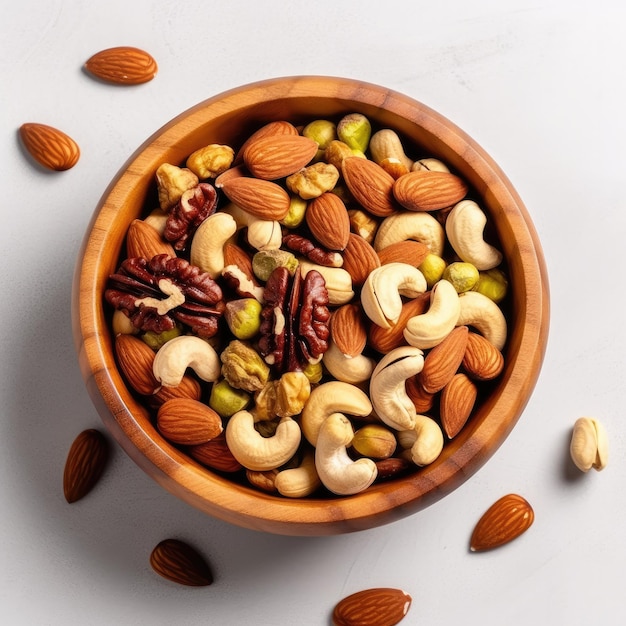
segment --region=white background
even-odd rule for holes
[[[0,32],[1,293],[0,340],[0,620],[7,625],[327,625],[334,603],[349,593],[372,586],[401,587],[413,596],[413,605],[403,624],[513,626],[565,624],[582,626],[626,624],[624,560],[626,556],[624,431],[626,378],[624,318],[625,156],[626,6],[623,2],[459,0],[445,2],[297,1],[286,2],[109,0],[100,2],[18,0],[4,7]],[[552,312],[548,350],[536,389],[517,427],[486,466],[454,493],[417,515],[375,530],[327,538],[289,538],[241,529],[207,517],[160,489],[118,447],[102,480],[88,497],[70,507],[62,496],[62,472],[69,445],[84,427],[103,428],[85,390],[75,357],[70,320],[70,290],[76,254],[91,215],[110,178],[145,139],[176,114],[221,91],[264,78],[301,74],[330,74],[387,85],[425,103],[460,125],[500,164],[525,201],[543,244],[550,277]],[[526,496],[536,511],[535,525],[515,542],[488,554],[470,554],[467,545],[474,523],[491,502],[510,491]],[[156,543],[171,535],[194,543],[212,563],[216,582],[209,588],[188,589],[161,579],[150,570],[147,557]],[[149,51],[160,64],[154,81],[138,87],[117,87],[95,82],[80,67],[97,50],[129,44]],[[74,137],[83,151],[78,165],[64,173],[43,173],[25,158],[16,136],[20,124],[31,121],[54,125]],[[574,471],[567,455],[571,425],[581,414],[600,418],[609,433],[611,459],[604,473]]]

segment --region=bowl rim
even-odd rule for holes
[[[272,78],[245,84],[212,96],[180,113],[153,133],[128,158],[102,194],[84,236],[76,262],[72,290],[72,327],[80,368],[90,397],[109,432],[134,461],[168,491],[215,517],[251,529],[291,535],[316,535],[349,532],[386,524],[421,510],[454,490],[478,471],[503,443],[522,414],[538,378],[546,348],[549,322],[548,278],[542,247],[527,209],[503,171],[476,141],[444,116],[410,96],[382,86],[349,78],[310,75]],[[395,479],[397,488],[392,493],[384,481],[355,496],[323,498],[289,499],[241,486],[205,468],[161,438],[155,428],[145,424],[150,420],[125,386],[113,360],[111,339],[101,300],[106,276],[113,271],[102,259],[114,240],[121,246],[122,228],[116,221],[117,207],[128,201],[140,202],[164,153],[175,148],[183,155],[185,138],[200,125],[243,115],[240,109],[242,99],[249,104],[248,112],[259,106],[268,110],[277,102],[326,101],[330,96],[333,106],[379,112],[382,119],[393,119],[436,142],[461,146],[450,166],[463,172],[488,207],[488,212],[498,212],[498,226],[508,260],[521,252],[525,255],[523,265],[515,268],[517,280],[523,280],[526,294],[534,294],[514,303],[520,322],[515,325],[504,375],[494,395],[480,408],[482,420],[446,445],[446,455],[407,478]]]

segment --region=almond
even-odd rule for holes
[[[134,85],[148,82],[154,78],[158,70],[157,63],[151,55],[137,47],[121,46],[103,50],[95,54],[87,60],[84,67],[90,74],[104,81],[117,84]]]
[[[474,382],[464,373],[456,373],[446,385],[441,392],[440,404],[440,417],[442,426],[447,436],[451,439],[455,437],[461,430],[469,418],[473,409],[477,396],[477,388]]]
[[[473,531],[470,542],[470,550],[475,552],[488,550],[506,544],[524,533],[532,524],[534,520],[534,512],[530,504],[522,496],[515,494],[508,494],[496,501],[480,518]]]
[[[466,350],[468,331],[468,326],[459,326],[452,330],[444,340],[430,350],[424,360],[424,366],[419,376],[423,389],[430,393],[436,393],[444,388],[456,373],[463,359]]]
[[[222,433],[205,443],[192,446],[186,449],[190,456],[203,465],[211,469],[229,473],[237,472],[242,469],[241,465],[232,454],[226,442],[225,434]]]
[[[411,400],[417,413],[420,414],[426,413],[434,406],[435,394],[425,391],[420,381],[419,374],[406,379],[405,387],[407,395]]]
[[[418,267],[429,253],[430,249],[428,245],[422,242],[411,240],[404,240],[389,245],[377,252],[381,265],[396,262],[404,263]]]
[[[343,263],[342,267],[350,274],[353,284],[358,287],[362,286],[369,275],[373,270],[380,266],[380,260],[376,252],[370,243],[360,235],[353,233],[349,233],[348,242],[343,252]]]
[[[173,398],[162,404],[157,413],[157,426],[160,433],[170,442],[183,445],[198,445],[211,440],[223,431],[222,419],[214,410],[200,401],[187,398]]]
[[[390,457],[386,459],[375,460],[377,472],[376,480],[379,481],[391,479],[395,478],[409,471],[414,465],[407,459],[399,457]]]
[[[213,581],[213,576],[210,568],[203,556],[188,544],[178,539],[165,539],[154,548],[150,556],[150,564],[153,570],[160,576],[175,583],[188,586],[210,586]]]
[[[331,318],[330,325],[330,330],[332,339],[342,354],[351,357],[361,354],[367,342],[367,331],[363,314],[359,306],[354,303],[343,305],[336,309]]]
[[[273,135],[257,138],[250,142],[243,151],[242,156],[244,163],[250,172],[257,178],[268,180],[275,180],[286,177],[296,172],[308,164],[318,151],[318,144],[312,139],[299,135],[284,134],[282,135]]]
[[[185,374],[180,383],[175,387],[162,386],[157,392],[148,397],[148,401],[151,406],[157,408],[169,400],[176,398],[184,398],[192,400],[200,400],[202,393],[202,388],[200,383],[197,379],[190,375]]]
[[[342,599],[335,605],[332,618],[334,626],[393,626],[401,621],[406,615],[411,605],[412,599],[410,595],[404,591],[392,588],[371,588],[354,593]]]
[[[253,272],[252,260],[249,254],[241,247],[231,242],[227,242],[224,246],[223,250],[224,256],[224,263],[225,267],[231,265],[237,266],[238,268],[242,270],[251,277],[254,275]]]
[[[234,163],[237,164],[242,161],[242,155],[250,143],[267,136],[290,135],[299,135],[297,128],[288,121],[280,120],[267,123],[248,137],[241,146],[235,158]]]
[[[282,220],[287,214],[290,207],[290,197],[286,190],[275,182],[244,176],[226,179],[221,185],[222,190],[229,200],[244,210],[258,218],[268,220]]]
[[[400,315],[396,324],[388,329],[383,328],[375,324],[371,325],[368,333],[369,345],[382,354],[385,354],[393,349],[406,344],[403,332],[407,322],[411,317],[422,314],[428,309],[430,302],[430,291],[425,293],[407,301],[403,304]]]
[[[344,159],[342,167],[342,173],[346,185],[356,201],[371,214],[380,217],[386,217],[395,212],[398,208],[393,195],[393,190],[395,179],[380,166],[371,160],[355,156]]]
[[[68,453],[65,465],[63,479],[63,487],[65,499],[69,504],[78,501],[90,492],[100,478],[105,467],[109,456],[109,446],[107,440],[97,429],[87,429],[80,433],[73,442]]]
[[[305,214],[306,223],[316,241],[330,250],[339,251],[344,250],[348,243],[350,232],[350,219],[345,205],[342,199],[332,192],[326,192],[308,202]]]
[[[158,254],[167,254],[172,257],[177,256],[171,244],[163,239],[157,230],[152,226],[144,221],[139,219],[135,219],[131,223],[128,229],[126,243],[128,258],[141,257],[149,260]]]
[[[65,133],[51,126],[37,123],[24,123],[19,130],[19,135],[24,146],[33,159],[42,166],[50,170],[61,171],[70,169],[78,162],[80,155],[80,150],[76,142]]]
[[[115,351],[119,366],[131,388],[138,393],[144,395],[153,395],[161,386],[154,375],[152,367],[155,356],[154,351],[144,342],[134,335],[120,334],[115,339]]]
[[[398,203],[408,210],[417,211],[432,211],[445,208],[457,203],[464,198],[468,190],[467,184],[459,177],[449,172],[438,171],[418,170],[404,175],[395,181],[393,188],[393,194]]]
[[[502,372],[504,365],[504,358],[502,352],[487,339],[483,335],[473,332],[469,332],[465,354],[463,358],[462,365],[467,374],[472,378],[481,381],[492,380],[498,376]]]

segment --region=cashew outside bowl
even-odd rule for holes
[[[608,437],[605,429],[599,421],[593,418],[585,417],[581,417],[576,420],[573,427],[570,445],[570,451],[571,457],[576,467],[583,472],[587,472],[592,468],[598,471],[602,470],[606,467],[608,460]]]
[[[153,364],[153,373],[156,379],[163,385],[167,387],[176,387],[180,384],[187,369],[191,368],[203,380],[210,382],[217,380],[221,371],[221,362],[219,356],[213,347],[206,341],[196,336],[190,335],[181,335],[168,341],[157,351]]]

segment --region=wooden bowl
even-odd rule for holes
[[[108,430],[127,453],[144,471],[171,493],[212,516],[248,528],[285,535],[328,535],[373,528],[415,513],[453,491],[476,472],[491,457],[514,427],[534,388],[544,356],[549,322],[549,299],[547,273],[540,243],[525,206],[499,166],[465,133],[435,111],[409,97],[380,86],[343,78],[304,76],[267,80],[236,88],[213,97],[182,113],[150,137],[128,160],[106,190],[89,225],[76,266],[73,290],[73,329],[81,370],[91,397]],[[291,499],[270,495],[232,481],[206,469],[165,441],[154,428],[147,411],[128,389],[116,365],[110,325],[102,298],[108,276],[117,269],[127,228],[132,220],[142,215],[149,192],[153,193],[155,169],[164,162],[180,164],[197,148],[212,142],[237,146],[251,132],[268,121],[285,119],[299,124],[319,118],[335,118],[356,111],[366,114],[376,126],[393,128],[420,149],[423,155],[438,157],[469,182],[495,227],[507,265],[510,284],[508,320],[509,333],[505,354],[506,366],[493,390],[461,433],[446,445],[442,454],[433,464],[403,478],[376,484],[361,494],[346,497]]]

